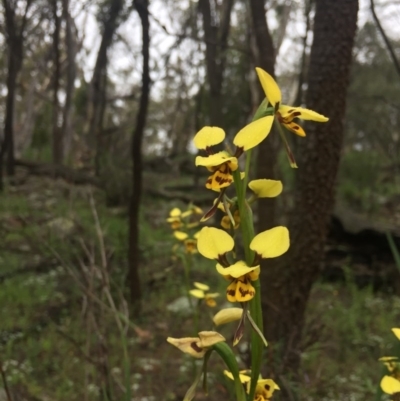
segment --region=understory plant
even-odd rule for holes
[[[214,203],[201,219],[204,223],[220,208],[225,214],[221,222],[222,229],[208,226],[203,227],[196,236],[198,252],[204,257],[214,261],[216,270],[227,282],[226,299],[235,306],[220,310],[213,318],[215,330],[199,331],[198,337],[168,338],[168,342],[195,358],[203,359],[203,369],[198,372],[192,385],[184,396],[184,401],[190,401],[195,395],[197,386],[203,375],[203,387],[207,392],[207,364],[210,356],[214,351],[221,357],[227,368],[224,375],[233,380],[236,401],[263,401],[270,400],[275,390],[279,390],[279,384],[270,378],[263,379],[260,375],[264,348],[268,345],[263,333],[263,316],[261,307],[260,268],[261,259],[276,258],[285,253],[290,245],[289,232],[286,227],[280,226],[255,234],[254,227],[252,204],[257,198],[278,196],[282,191],[282,183],[276,180],[260,178],[249,181],[252,150],[267,138],[275,121],[288,156],[290,164],[293,168],[297,167],[294,157],[286,140],[284,128],[300,136],[307,135],[295,119],[327,122],[328,118],[305,108],[287,106],[281,103],[281,92],[273,77],[260,68],[256,68],[257,74],[266,96],[254,115],[252,122],[241,129],[233,139],[233,145],[226,145],[225,150],[214,152],[213,147],[225,141],[225,131],[219,127],[204,126],[194,137],[194,145],[206,155],[196,157],[195,164],[206,168],[210,173],[205,185],[207,189],[215,192],[216,196]],[[234,352],[225,339],[217,330],[219,326],[233,321],[238,322],[233,334],[232,347],[236,346],[242,338],[247,325],[251,325],[250,352],[250,365],[246,370],[240,367]],[[248,196],[247,191],[248,187],[252,193]]]

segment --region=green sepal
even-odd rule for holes
[[[239,373],[239,369],[235,355],[230,347],[224,342],[220,342],[212,346],[211,349],[215,350],[223,360],[229,370],[232,374],[234,379],[234,383],[236,396],[236,401],[246,401],[246,394],[243,385],[240,380]]]

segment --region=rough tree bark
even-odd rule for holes
[[[142,141],[144,134],[148,109],[150,88],[149,55],[150,40],[149,27],[149,19],[148,0],[134,0],[134,6],[139,15],[142,26],[142,56],[143,60],[142,75],[142,84],[139,108],[135,127],[132,136],[131,153],[133,165],[132,166],[132,191],[130,199],[129,212],[129,252],[128,259],[129,267],[127,279],[130,292],[130,299],[137,312],[140,307],[141,293],[141,289],[139,273],[140,258],[139,237],[139,224],[140,206],[142,190],[142,172],[143,168],[142,155]]]
[[[23,52],[23,36],[27,20],[27,14],[31,4],[31,0],[26,0],[24,13],[18,24],[18,17],[16,13],[16,2],[11,0],[2,0],[5,13],[5,24],[7,51],[7,88],[6,105],[4,127],[4,135],[1,142],[0,153],[0,191],[3,191],[3,169],[4,159],[6,156],[6,171],[9,176],[14,176],[14,129],[13,125],[17,78],[22,66]]]
[[[311,50],[308,78],[308,89],[306,97],[306,106],[329,117],[330,121],[324,124],[312,123],[306,126],[307,137],[299,143],[297,152],[298,166],[294,199],[294,207],[289,226],[291,238],[291,246],[288,252],[282,257],[270,262],[261,276],[263,291],[263,307],[266,317],[264,321],[266,336],[276,351],[278,343],[282,347],[279,360],[281,364],[280,368],[296,372],[299,364],[306,308],[312,286],[319,274],[328,224],[334,203],[334,189],[342,145],[346,98],[354,39],[357,23],[358,0],[345,0],[338,2],[327,0],[317,0],[314,30],[314,39]]]
[[[206,46],[206,63],[207,77],[209,88],[210,125],[217,126],[222,126],[222,109],[221,100],[223,76],[225,64],[227,43],[230,26],[231,11],[233,6],[234,0],[224,0],[221,6],[220,19],[219,25],[215,17],[216,10],[211,9],[210,0],[199,0],[199,9],[203,18],[204,37]]]
[[[58,97],[60,84],[61,67],[60,56],[60,40],[61,18],[58,14],[59,5],[58,0],[52,0],[51,3],[53,14],[54,31],[53,32],[53,106],[52,104],[53,110],[53,132],[52,136],[53,142],[52,155],[54,164],[62,164],[63,160],[63,143],[62,132],[59,126],[59,111],[60,106]]]
[[[118,26],[118,18],[123,8],[124,0],[109,0],[109,9],[106,18],[103,23],[103,29],[102,38],[95,65],[89,91],[88,117],[87,136],[90,144],[96,146],[96,158],[95,162],[96,172],[99,175],[100,161],[102,150],[102,138],[101,138],[104,113],[105,109],[106,97],[107,70],[108,58],[107,53],[112,41],[115,32]]]
[[[275,55],[275,49],[266,19],[266,12],[263,0],[249,0],[251,18],[253,29],[253,33],[256,45],[255,48],[256,52],[255,57],[256,65],[262,68],[274,77]],[[256,174],[258,178],[266,178],[271,179],[275,178],[274,169],[276,162],[277,135],[273,131],[266,140],[262,142],[258,148],[256,163]],[[274,225],[275,207],[275,203],[273,198],[269,199],[260,199],[258,202],[258,218],[257,231],[260,232],[272,227]],[[257,107],[266,96],[259,85],[259,89]]]
[[[66,88],[65,86],[65,104],[63,110],[63,115],[61,131],[64,144],[64,154],[68,154],[72,137],[71,128],[71,108],[75,86],[76,68],[75,62],[76,52],[76,41],[73,30],[73,23],[71,15],[69,11],[69,0],[62,0],[62,7],[63,17],[65,21],[65,42],[67,57]]]

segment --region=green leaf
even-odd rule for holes
[[[235,355],[230,347],[224,342],[221,342],[213,345],[211,349],[215,350],[223,360],[229,370],[233,374],[236,396],[236,401],[246,401],[246,396],[243,385],[240,380],[239,373],[239,369]]]

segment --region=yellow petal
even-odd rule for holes
[[[233,321],[240,320],[242,316],[243,312],[243,308],[225,308],[216,313],[213,318],[213,321],[216,326],[222,325]]]
[[[233,156],[231,156],[228,152],[224,151],[221,151],[207,157],[197,156],[195,162],[196,166],[213,167],[218,166],[229,161],[231,161],[237,165],[237,158]]]
[[[253,298],[255,294],[255,290],[248,279],[246,277],[237,279],[236,292],[236,298],[237,302],[245,302],[249,301]]]
[[[201,231],[197,231],[193,236],[193,238],[197,240],[199,236],[200,232]]]
[[[169,343],[173,345],[179,349],[183,352],[188,354],[196,358],[203,358],[206,352],[206,350],[201,347],[200,344],[200,338],[174,338],[168,337],[167,340]]]
[[[206,184],[206,188],[208,189],[215,190],[219,190],[222,188],[228,187],[233,181],[233,177],[229,170],[227,171],[221,171],[227,169],[220,169],[215,171],[212,175],[208,177]]]
[[[239,372],[239,376],[241,383],[246,383],[250,381],[251,377],[244,374],[240,373]],[[224,370],[224,375],[231,379],[232,380],[234,380],[234,378],[231,372]]]
[[[292,118],[299,118],[303,120],[310,120],[318,122],[325,122],[329,121],[329,118],[328,118],[323,115],[316,112],[315,111],[300,107],[293,107],[285,105],[280,105],[279,110],[279,112],[283,118],[285,118],[295,113],[295,116]]]
[[[216,306],[217,304],[214,298],[213,297],[209,297],[207,293],[207,296],[205,298],[206,305],[212,308]]]
[[[177,239],[181,241],[182,241],[188,238],[188,234],[184,232],[178,231],[174,231],[174,233],[173,233],[176,239]]]
[[[195,287],[203,291],[207,291],[211,288],[207,285],[199,282],[195,282],[193,283]]]
[[[378,359],[379,361],[384,362],[390,362],[397,361],[398,359],[398,357],[394,356],[384,356],[386,357],[382,357]]]
[[[196,148],[201,149],[205,149],[220,143],[224,140],[225,136],[224,130],[218,127],[205,126],[195,136],[193,139]]]
[[[179,222],[181,221],[180,217],[170,217],[165,220],[170,223]]]
[[[232,250],[234,246],[234,241],[232,237],[227,233],[223,230],[212,227],[203,227],[199,234],[197,246],[200,253],[205,257],[210,259],[214,259],[218,260],[219,256],[224,254]]]
[[[236,288],[237,284],[236,280],[235,280],[231,282],[227,288],[226,293],[228,302],[236,302]]]
[[[396,337],[400,340],[400,328],[392,328],[392,331]]]
[[[226,230],[230,230],[231,226],[231,222],[229,216],[225,216],[222,218],[220,223],[222,227]]]
[[[382,391],[386,393],[391,395],[392,394],[400,392],[400,381],[390,376],[385,375],[382,379],[380,384]]]
[[[189,291],[190,294],[195,297],[201,299],[205,298],[205,294],[204,291],[203,291],[199,289],[193,289]]]
[[[222,335],[217,332],[213,331],[203,331],[198,333],[200,340],[200,346],[203,348],[207,348],[217,343],[226,341],[226,340]]]
[[[250,181],[248,185],[251,190],[258,196],[256,197],[263,198],[267,197],[269,198],[278,196],[282,191],[283,187],[281,181],[275,180],[263,179],[254,180]]]
[[[181,214],[181,210],[178,208],[173,208],[170,212],[170,217],[179,217]]]
[[[266,97],[274,108],[276,104],[281,102],[281,92],[276,82],[273,77],[261,68],[257,67],[256,70],[259,79],[265,93]]]
[[[272,396],[275,390],[280,390],[279,386],[271,379],[262,379],[257,381],[256,392],[257,395],[261,395],[263,396],[265,400],[269,400]]]
[[[243,148],[244,152],[258,145],[267,137],[270,132],[272,125],[274,117],[272,116],[267,116],[252,122],[239,131],[234,138],[233,143],[239,148]]]
[[[288,250],[290,241],[289,238],[289,232],[287,228],[282,226],[278,226],[266,231],[262,232],[254,237],[250,244],[250,249],[254,251],[258,254],[263,258],[272,258],[280,256]]]
[[[189,216],[193,214],[193,211],[192,210],[188,210],[186,211],[181,214],[181,218],[184,218]]]
[[[228,275],[234,278],[238,278],[243,276],[259,268],[259,266],[252,267],[248,267],[244,261],[237,261],[236,263],[226,268],[225,268],[221,265],[218,263],[216,267],[218,273],[224,276]]]
[[[295,134],[301,137],[305,137],[306,135],[305,131],[304,130],[300,125],[293,121],[292,122],[286,123],[283,122],[282,124],[290,131]]]

